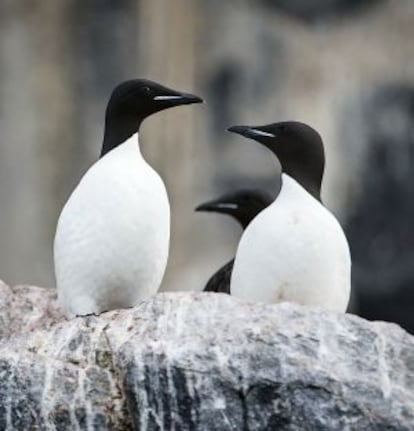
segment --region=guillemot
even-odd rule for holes
[[[323,143],[319,134],[308,125],[298,122],[289,121],[260,126],[233,126],[228,130],[261,143],[276,155],[281,165],[281,189],[274,202],[254,218],[242,235],[236,255],[231,280],[231,294],[237,297],[268,303],[295,302],[303,305],[318,306],[345,313],[349,301],[350,289],[351,261],[349,247],[344,232],[334,215],[325,208],[321,201],[321,186],[325,163]]]
[[[255,216],[272,202],[273,198],[265,191],[256,189],[243,189],[225,194],[214,200],[206,202],[196,207],[195,211],[204,212],[213,212],[225,214],[233,217],[241,226],[243,231]],[[232,258],[228,263],[221,267],[208,281],[203,291],[225,293],[230,294],[230,280],[234,262]]]
[[[175,91],[149,80],[136,79],[122,82],[113,90],[106,108],[104,136],[100,158],[88,170],[70,196],[59,217],[54,243],[54,260],[59,302],[68,318],[78,315],[96,314],[113,309],[130,307],[154,294],[158,290],[164,274],[168,256],[170,229],[170,207],[164,183],[157,173],[144,159],[140,151],[138,134],[141,122],[150,115],[170,107],[203,102],[199,97]]]

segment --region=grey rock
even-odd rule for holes
[[[69,320],[57,316],[53,326],[47,313],[44,326],[40,318],[35,325],[20,324],[11,329],[0,345],[0,429],[91,430],[352,430],[414,430],[414,338],[394,324],[368,322],[359,318],[291,304],[265,305],[243,302],[227,295],[208,293],[163,293],[134,308]],[[49,307],[57,307],[49,292],[44,291]],[[41,294],[40,288],[29,288],[25,292]],[[14,310],[8,309],[9,320]]]
[[[56,302],[56,290],[48,289],[25,285],[10,287],[0,280],[0,340],[7,339],[10,335],[17,334],[22,334],[33,330],[46,329],[58,320],[63,317]]]

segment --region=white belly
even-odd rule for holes
[[[245,299],[269,303],[294,302],[304,305],[319,306],[336,311],[345,312],[349,301],[351,263],[348,243],[342,229],[334,216],[322,205],[302,188],[295,180],[284,174],[282,190],[275,202],[257,216],[249,225],[242,237],[237,250],[231,282],[231,294]]]
[[[155,171],[144,161],[139,152],[136,135],[109,153],[90,168],[70,197],[59,218],[54,245],[54,260],[59,302],[69,317],[101,312],[112,309],[130,307],[156,293],[162,280],[168,258],[170,219],[169,202],[163,182]]]

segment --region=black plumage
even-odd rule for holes
[[[197,207],[196,211],[224,213],[231,216],[236,219],[244,230],[255,216],[269,205],[274,199],[266,192],[256,189],[244,189],[223,195],[215,200],[204,203]],[[230,294],[230,283],[234,260],[234,258],[218,270],[208,281],[204,289],[204,291]]]
[[[220,268],[208,281],[203,291],[207,292],[211,292],[222,293],[230,294],[230,281],[234,263],[234,259],[233,259]]]

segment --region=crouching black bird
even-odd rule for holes
[[[269,205],[273,200],[272,196],[263,190],[253,189],[243,189],[223,195],[217,199],[199,205],[195,210],[201,212],[213,212],[226,214],[231,216],[236,219],[244,230],[255,216]],[[204,289],[206,291],[224,293],[230,294],[230,282],[234,261],[234,259],[232,259],[215,273],[208,281]]]

